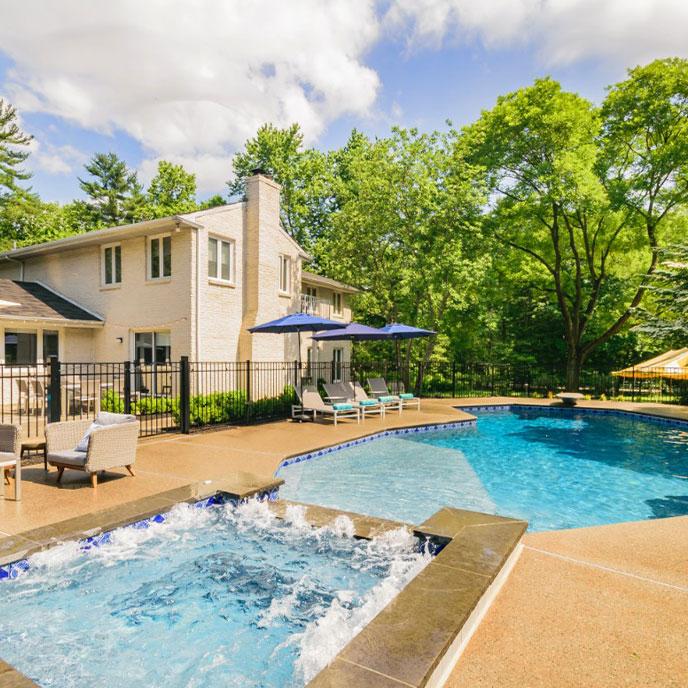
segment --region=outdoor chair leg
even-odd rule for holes
[[[135,473],[131,465],[126,465],[126,468],[131,476],[134,477],[135,475]]]
[[[97,487],[97,480],[98,482],[97,473],[96,472],[90,474],[91,488],[96,489]]]
[[[58,469],[57,482],[60,483],[65,469],[63,468],[65,467],[58,467]]]

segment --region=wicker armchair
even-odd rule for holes
[[[0,465],[2,468],[2,491],[3,499],[5,496],[5,480],[9,481],[6,475],[13,466],[15,469],[15,501],[21,501],[21,437],[22,433],[20,425],[0,424]]]
[[[136,453],[139,430],[139,422],[135,420],[95,428],[91,433],[87,452],[77,451],[75,448],[91,424],[90,420],[51,423],[46,426],[46,450],[48,463],[58,469],[57,481],[60,482],[65,468],[84,471],[90,475],[92,488],[97,488],[97,472],[123,466],[134,476],[133,465],[136,459]]]

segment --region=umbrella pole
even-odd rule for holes
[[[302,397],[303,395],[303,378],[301,369],[302,365],[301,352],[301,331],[299,330],[297,331],[298,343],[298,366],[299,386],[300,393],[299,394],[299,399],[301,403],[301,417],[303,418],[304,409]]]

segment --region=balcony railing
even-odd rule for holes
[[[325,318],[330,318],[332,315],[332,305],[328,300],[315,297],[310,295],[302,294],[300,298],[300,308],[302,312]]]

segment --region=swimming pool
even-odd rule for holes
[[[116,530],[93,542],[67,543],[30,557],[30,569],[16,579],[0,581],[0,655],[40,685],[59,688],[129,686],[301,686],[315,674],[431,560],[418,550],[418,541],[401,528],[368,541],[354,540],[352,522],[341,515],[331,527],[314,529],[305,522],[302,508],[289,507],[285,520],[277,520],[266,504],[253,501],[242,505],[216,505],[203,508],[182,504],[156,521]]]
[[[287,481],[279,493],[286,498],[420,524],[440,507],[447,505],[529,520],[529,529],[535,531],[580,527],[688,514],[688,424],[670,425],[640,417],[561,409],[513,406],[503,411],[470,411],[478,417],[477,425],[460,429],[384,437],[311,460],[281,467],[278,475]]]

